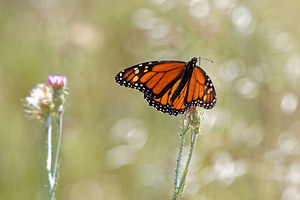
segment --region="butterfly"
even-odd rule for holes
[[[215,90],[210,78],[202,68],[196,65],[198,58],[194,57],[188,62],[167,60],[163,61],[155,61],[145,62],[125,69],[118,73],[115,77],[116,82],[122,86],[139,90],[144,93],[144,97],[149,104],[151,106],[164,113],[167,113],[171,115],[175,115],[182,114],[191,107],[196,106],[200,106],[206,109],[210,109],[215,106],[217,98]],[[200,56],[199,58],[199,64],[200,62]]]

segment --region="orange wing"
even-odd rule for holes
[[[115,78],[118,84],[127,87],[131,88],[136,89],[144,93],[146,97],[153,98],[159,98],[163,96],[180,78],[183,71],[185,67],[185,62],[175,61],[153,61],[151,62],[143,63],[126,69],[118,73]]]
[[[171,115],[176,115],[184,113],[187,108],[189,108],[185,105],[184,101],[186,92],[187,92],[187,83],[184,87],[178,96],[174,101],[171,101],[171,98],[175,91],[181,80],[180,78],[172,87],[168,89],[166,93],[161,97],[157,98],[153,98],[147,97],[145,94],[145,98],[149,104],[149,105],[154,107],[158,110],[164,113],[168,113]]]
[[[217,98],[215,90],[210,78],[201,68],[196,66],[194,69],[190,79],[188,83],[188,87],[184,103],[187,107],[194,106],[200,106],[206,109],[210,109],[215,106]]]

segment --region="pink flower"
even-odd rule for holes
[[[49,75],[47,81],[54,89],[59,89],[65,87],[67,83],[67,80],[65,76],[61,75],[53,74],[54,75]]]

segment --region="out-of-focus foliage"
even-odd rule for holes
[[[45,131],[38,121],[26,119],[20,99],[25,97],[37,83],[45,82],[48,74],[63,73],[68,79],[69,93],[64,121],[57,199],[88,200],[153,200],[171,199],[172,187],[179,139],[180,117],[171,117],[148,106],[140,92],[123,88],[115,83],[114,77],[121,69],[144,61],[164,59],[188,60],[199,55],[214,60],[214,65],[202,59],[202,66],[213,80],[218,96],[216,108],[205,112],[205,119],[202,125],[203,134],[199,136],[187,180],[184,199],[216,200],[237,200],[246,199],[269,200],[300,200],[300,149],[299,145],[300,115],[299,109],[300,85],[300,50],[299,1],[259,0],[248,1],[236,0],[136,0],[120,1],[98,0],[73,1],[46,0],[0,1],[0,196],[0,200],[21,199],[45,199],[47,192]]]

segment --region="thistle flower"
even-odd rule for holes
[[[57,111],[58,112],[62,112],[64,109],[64,105],[65,99],[64,95],[67,94],[66,90],[67,80],[65,76],[61,75],[53,74],[54,75],[49,75],[47,80],[48,84],[52,87],[53,91],[53,102],[55,106],[54,106]]]
[[[52,112],[53,108],[53,99],[52,90],[48,85],[44,84],[38,84],[37,86],[30,91],[30,96],[26,97],[23,101],[24,102],[24,106],[28,108],[28,109],[24,111],[30,114],[31,114],[38,119],[45,118],[46,114]]]
[[[184,119],[188,120],[188,122],[189,122],[191,126],[196,127],[200,127],[200,124],[203,119],[203,113],[197,111],[197,107],[193,106],[184,114]]]
[[[61,75],[53,74],[54,75],[49,75],[47,81],[54,89],[58,89],[65,88],[67,83],[67,80],[65,76]]]

